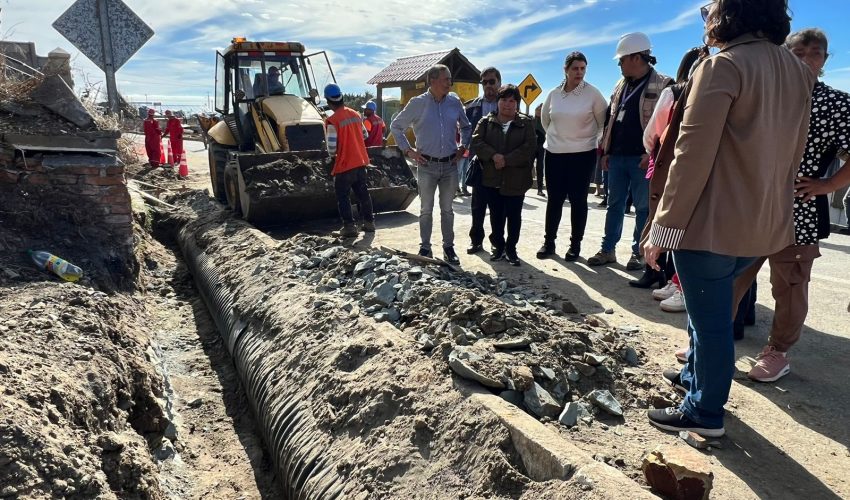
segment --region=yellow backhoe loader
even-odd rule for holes
[[[215,108],[224,118],[208,130],[210,173],[214,196],[251,222],[260,225],[272,225],[337,215],[337,204],[330,175],[333,159],[328,156],[324,123],[326,115],[320,106],[319,89],[335,80],[325,51],[305,55],[305,47],[299,42],[253,42],[235,37],[224,53],[217,52]],[[403,211],[416,196],[416,182],[401,152],[395,147],[368,148],[371,162],[367,178],[375,212]]]

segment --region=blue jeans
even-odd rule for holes
[[[458,181],[461,188],[466,189],[467,187],[465,180],[466,176],[469,166],[469,157],[465,157],[457,164],[458,176]]]
[[[626,203],[630,190],[632,195],[636,214],[632,245],[632,254],[639,254],[640,238],[648,216],[648,200],[649,182],[645,177],[647,172],[640,167],[641,156],[625,156],[609,155],[607,187],[608,193],[605,233],[602,243],[602,251],[607,252],[613,252],[621,237],[623,229]]]
[[[420,217],[419,224],[420,228],[421,248],[431,250],[431,237],[433,222],[433,211],[436,192],[439,187],[439,199],[441,223],[441,229],[444,248],[454,247],[454,240],[453,221],[454,217],[452,203],[458,184],[458,172],[457,165],[453,162],[432,162],[428,161],[417,168],[417,172],[420,201]]]
[[[754,262],[756,258],[728,256],[704,251],[679,250],[673,253],[676,269],[679,275],[688,315],[688,329],[690,344],[687,362],[681,372],[681,382],[688,392],[680,408],[689,419],[707,427],[717,428],[723,426],[724,406],[728,398],[734,373],[735,353],[733,335],[733,285],[735,278]]]

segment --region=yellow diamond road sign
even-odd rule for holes
[[[519,85],[518,88],[524,103],[528,106],[543,92],[533,75],[528,74]]]

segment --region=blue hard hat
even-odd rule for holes
[[[374,112],[378,111],[377,110],[377,104],[373,101],[369,100],[363,107],[364,109],[368,109]]]
[[[340,88],[337,84],[332,83],[325,86],[324,91],[324,97],[329,101],[337,102],[342,100],[342,92]]]

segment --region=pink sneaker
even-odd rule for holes
[[[687,359],[688,347],[684,347],[679,349],[675,351],[674,355],[676,359],[679,363],[686,363]]]
[[[763,351],[756,357],[757,361],[756,365],[748,372],[748,377],[753,380],[761,382],[773,382],[786,375],[790,372],[790,363],[786,357],[786,353],[778,351],[772,346],[769,345],[764,347]]]

